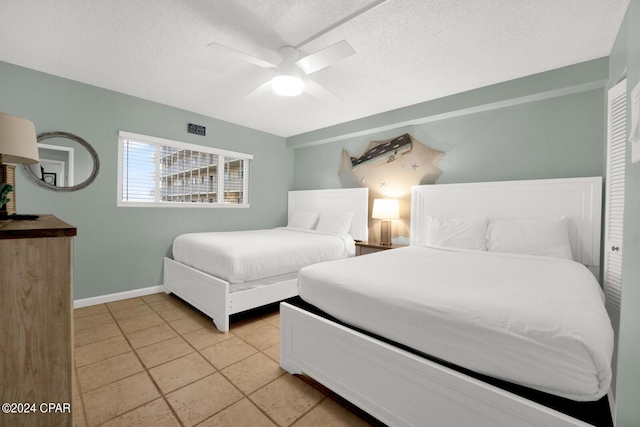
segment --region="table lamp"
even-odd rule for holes
[[[16,163],[23,164],[34,164],[39,162],[37,139],[35,128],[33,123],[25,119],[4,113],[0,113],[0,198],[4,203],[0,203],[0,219],[10,219],[16,215],[8,215],[15,214],[15,166],[11,165]],[[13,190],[13,196],[9,198],[7,188],[9,184]],[[12,200],[6,201],[5,196]]]
[[[377,219],[382,219],[381,224],[381,230],[380,245],[391,246],[391,220],[399,218],[399,199],[374,199],[372,214],[372,218]]]

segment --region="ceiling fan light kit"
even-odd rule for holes
[[[291,97],[300,95],[303,91],[305,85],[302,77],[302,73],[295,68],[294,64],[299,56],[299,52],[295,48],[288,46],[279,49],[279,55],[281,56],[282,60],[278,68],[275,72],[271,80],[271,86],[273,91],[278,95]]]
[[[264,60],[223,45],[214,42],[207,46],[216,50],[266,69],[274,71],[273,77],[246,95],[243,99],[250,100],[263,95],[271,89],[278,95],[293,97],[299,95],[304,91],[321,100],[329,103],[343,100],[318,83],[308,77],[310,74],[328,67],[350,56],[355,55],[355,50],[344,40],[325,48],[300,58],[301,53],[296,47],[288,46],[280,48],[278,52],[281,58],[280,64],[273,64]]]
[[[278,73],[271,79],[271,86],[274,92],[279,95],[286,96],[296,96],[300,95],[303,91],[305,86],[304,81],[301,77],[294,74],[284,73]]]
[[[248,100],[256,99],[272,89],[276,94],[289,97],[298,96],[304,91],[321,100],[330,103],[343,100],[331,91],[312,79],[308,78],[309,75],[332,65],[355,54],[354,50],[345,39],[311,54],[301,57],[300,48],[325,35],[333,30],[383,4],[388,0],[374,0],[369,4],[338,21],[300,43],[296,47],[290,46],[281,47],[278,51],[282,61],[276,65],[262,59],[215,42],[209,44],[208,46],[222,53],[230,55],[268,70],[275,70],[273,77],[245,95],[243,99]]]

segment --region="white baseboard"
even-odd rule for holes
[[[148,295],[161,292],[164,292],[164,286],[162,285],[145,288],[99,296],[75,300],[74,301],[74,308],[79,308],[101,304],[111,302],[132,298]]]

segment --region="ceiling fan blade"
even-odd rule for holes
[[[214,42],[207,45],[209,47],[220,52],[234,56],[239,59],[267,69],[274,69],[278,66],[269,62],[245,53],[234,49],[224,45],[219,44]]]
[[[295,64],[297,66],[307,75],[325,68],[333,64],[354,54],[355,54],[355,50],[349,45],[349,43],[343,40],[335,44],[307,56],[297,61]]]
[[[248,100],[252,100],[257,98],[263,95],[271,90],[271,79],[270,79],[243,97],[243,99]]]
[[[344,101],[344,100],[318,83],[309,79],[305,79],[305,91],[311,95],[321,100],[330,104],[333,104]]]

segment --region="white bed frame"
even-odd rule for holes
[[[280,310],[281,322],[280,364],[287,372],[309,376],[389,426],[558,426],[590,426],[576,419],[483,382],[283,302]],[[426,240],[426,215],[461,217],[481,215],[504,218],[545,218],[568,215],[571,241],[574,258],[588,266],[597,273],[599,266],[602,183],[600,177],[588,178],[416,186],[412,187],[411,244],[418,245]]]
[[[241,312],[285,299],[297,295],[297,272],[244,283],[236,289],[229,282],[200,271],[165,256],[164,261],[164,291],[178,296],[211,318],[218,329],[224,332],[229,331],[229,316]],[[368,231],[368,189],[364,188],[355,189],[339,189],[296,191],[288,191],[288,217],[296,210],[304,210],[325,213],[350,211],[354,213],[351,228],[349,233],[354,240],[366,240]]]

